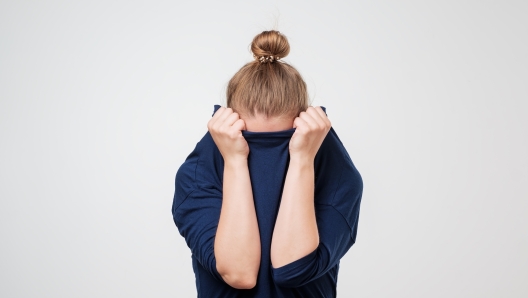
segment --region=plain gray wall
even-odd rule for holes
[[[172,221],[171,210],[175,172],[203,135],[214,103],[225,103],[224,91],[228,80],[245,63],[253,59],[247,47],[255,35],[266,29],[277,28],[290,39],[291,52],[287,59],[306,79],[314,105],[325,105],[334,126],[363,177],[365,186],[357,242],[342,260],[338,284],[339,297],[528,297],[528,58],[528,1],[235,1],[0,1],[0,297],[192,297],[196,295],[190,253]]]

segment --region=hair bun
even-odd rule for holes
[[[290,48],[287,38],[282,34],[274,30],[269,31],[264,31],[256,36],[253,40],[251,44],[251,50],[255,58],[262,63],[269,62],[273,62],[277,60],[281,59],[285,57],[289,54]]]

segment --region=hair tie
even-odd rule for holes
[[[271,63],[280,59],[280,57],[271,55],[270,56],[266,56],[254,57],[260,61],[260,63]]]

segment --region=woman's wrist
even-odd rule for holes
[[[232,156],[225,158],[224,159],[224,167],[227,168],[237,169],[240,168],[246,168],[247,170],[248,165],[247,160],[247,156],[237,155],[239,156]]]
[[[307,154],[291,154],[290,157],[290,167],[294,166],[295,167],[305,168],[310,167],[308,168],[313,168],[314,159],[315,158]]]

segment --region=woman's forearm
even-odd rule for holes
[[[261,250],[260,238],[247,162],[247,159],[239,159],[235,160],[225,160],[224,168],[223,187],[223,198],[220,217],[215,239],[214,247],[217,266],[218,271],[226,282],[233,287],[243,289],[252,288],[255,286],[260,264]]]
[[[277,268],[286,265],[307,255],[315,250],[319,244],[319,237],[315,215],[314,198],[314,171],[313,158],[299,158],[292,156],[290,162],[285,182],[280,206],[273,234],[271,249],[271,260],[273,267]]]

